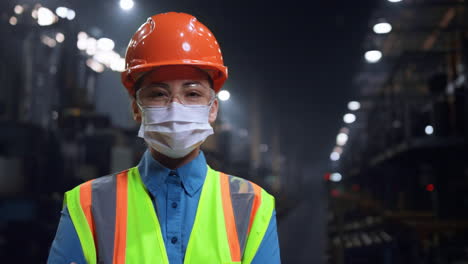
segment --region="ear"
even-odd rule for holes
[[[132,108],[132,112],[133,118],[136,122],[141,123],[142,118],[141,117],[141,113],[140,108],[139,108],[135,99],[132,99],[132,103],[131,104]]]
[[[216,121],[218,110],[218,99],[215,99],[212,104],[211,109],[210,107],[209,119],[209,123],[214,123]]]

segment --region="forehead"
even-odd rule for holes
[[[175,65],[169,66],[159,67],[148,73],[143,76],[142,82],[143,84],[152,83],[158,83],[177,80],[195,80],[202,81],[204,80],[209,81],[209,75],[205,72],[195,67],[189,66],[184,66]]]

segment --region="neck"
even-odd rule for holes
[[[188,163],[197,157],[199,153],[200,148],[198,147],[191,152],[187,155],[181,158],[176,158],[176,159],[168,157],[158,152],[152,148],[150,146],[150,150],[152,157],[165,167],[168,168],[172,170],[176,169]]]

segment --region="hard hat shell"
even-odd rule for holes
[[[188,14],[182,13],[170,12],[168,13],[158,14],[148,18],[146,22],[140,26],[130,41],[127,48],[125,59],[125,69],[121,74],[122,82],[132,96],[135,94],[135,83],[142,74],[151,70],[157,67],[171,65],[192,65],[204,70],[209,74],[213,82],[213,88],[217,94],[228,77],[227,68],[224,64],[222,54],[218,43],[211,31],[193,16]]]

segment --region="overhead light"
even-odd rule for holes
[[[96,54],[97,48],[97,40],[95,38],[89,37],[91,38],[86,39],[86,53],[91,56],[95,54]]]
[[[55,11],[55,12],[57,15],[58,16],[62,18],[66,18],[67,17],[68,9],[69,8],[63,7],[57,7]]]
[[[391,32],[392,28],[391,24],[390,24],[386,22],[382,22],[374,25],[373,29],[376,34],[386,34],[390,32]]]
[[[229,100],[230,96],[230,95],[229,91],[225,90],[222,90],[218,93],[217,97],[218,95],[218,97],[221,101],[225,101]]]
[[[120,0],[120,7],[124,10],[131,10],[129,9],[133,8],[134,4],[133,0]]]
[[[33,9],[31,13],[32,18],[37,19],[38,17],[38,13],[37,9]]]
[[[23,13],[24,10],[23,6],[19,5],[16,5],[14,8],[14,10],[15,14],[19,15]]]
[[[351,113],[348,113],[344,115],[343,119],[345,123],[350,124],[354,122],[355,122],[356,118],[356,116],[355,115]]]
[[[344,133],[340,133],[337,135],[336,142],[338,146],[343,146],[347,143],[348,139],[348,135]]]
[[[370,50],[365,53],[365,58],[368,63],[375,63],[379,61],[382,57],[382,52],[377,50]]]
[[[57,18],[53,12],[49,9],[44,7],[40,7],[37,11],[37,16],[38,24],[41,26],[47,26],[51,25],[57,21]]]
[[[100,50],[98,49],[93,57],[95,60],[105,65],[111,67],[109,66],[113,63],[112,62],[117,60],[121,57],[117,53],[111,50],[112,51],[106,51]]]
[[[330,160],[334,161],[338,161],[340,158],[340,153],[334,151],[334,153],[333,151],[330,155]]]
[[[395,3],[400,2],[403,0],[387,0],[390,2]]]
[[[76,14],[74,10],[70,9],[67,10],[67,16],[65,17],[69,20],[73,20],[75,18]]]
[[[59,32],[57,33],[55,38],[58,43],[62,43],[65,39],[65,37],[63,33]]]
[[[339,173],[332,173],[330,177],[330,181],[337,182],[341,181],[342,179],[342,175]]]
[[[14,26],[15,25],[16,25],[18,21],[16,17],[14,16],[12,16],[11,18],[10,16],[9,23]]]
[[[99,38],[101,39],[97,40],[97,47],[99,50],[108,51],[112,51],[115,46],[115,45],[114,41],[108,38]]]
[[[110,67],[113,71],[122,72],[125,70],[125,59],[119,57],[119,58],[112,61],[110,65]]]
[[[94,71],[100,73],[104,71],[105,67],[101,64],[95,60],[93,59],[88,59],[86,62],[87,66],[91,68]]]
[[[354,111],[359,110],[361,106],[359,102],[355,101],[352,101],[348,103],[348,109],[352,111]]]
[[[88,37],[88,36],[86,32],[80,31],[77,36],[79,40],[80,39],[85,39],[85,41]]]
[[[86,50],[87,48],[87,39],[78,39],[77,44],[77,48],[80,50]]]
[[[433,126],[429,125],[425,127],[425,132],[427,135],[431,135],[434,133],[434,129]]]

